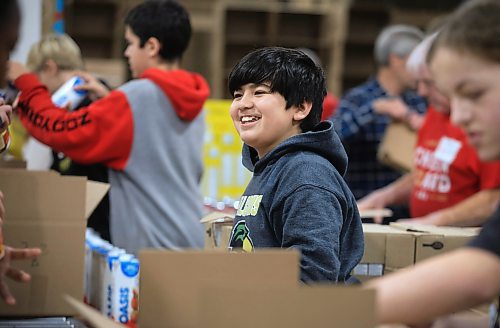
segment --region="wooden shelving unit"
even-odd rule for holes
[[[374,43],[379,32],[388,24],[390,19],[388,10],[383,3],[376,1],[353,1],[350,5],[349,12],[347,34],[344,44],[344,52],[345,60],[341,83],[343,92],[351,88],[364,82],[376,70],[373,52]]]
[[[347,6],[347,0],[318,0],[314,1],[300,0],[296,1],[258,0],[251,1],[231,0],[216,0],[208,1],[184,0],[183,2],[191,13],[195,34],[207,39],[204,43],[210,47],[201,52],[197,49],[186,54],[185,61],[186,66],[203,61],[208,68],[204,73],[208,77],[212,90],[212,98],[228,98],[227,87],[227,77],[231,69],[238,60],[251,50],[266,46],[279,46],[295,48],[302,47],[311,49],[318,53],[327,74],[329,85],[329,89],[335,92],[339,91],[339,86],[335,83],[340,76],[342,64],[342,53],[341,48],[345,31],[344,19]]]
[[[209,82],[212,90],[212,98],[229,98],[226,88],[227,77],[234,64],[244,55],[254,49],[264,46],[304,47],[317,51],[327,75],[329,90],[339,96],[347,89],[362,82],[375,71],[373,56],[373,46],[376,36],[385,25],[395,23],[413,24],[425,28],[431,20],[446,11],[440,10],[419,9],[414,6],[409,9],[392,5],[390,0],[210,0],[179,0],[190,12],[193,29],[193,36],[189,47],[183,59],[183,66],[205,76]],[[129,9],[142,0],[67,0],[65,12],[65,21],[67,32],[75,39],[82,49],[84,57],[114,60],[122,59],[124,46],[123,37],[123,18]]]

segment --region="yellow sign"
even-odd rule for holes
[[[202,187],[203,195],[214,199],[221,200],[225,197],[235,199],[239,199],[246,187],[251,177],[251,172],[244,167],[241,162],[241,156],[242,142],[238,134],[235,129],[229,113],[229,108],[232,100],[221,100],[209,99],[205,104],[207,128],[205,137],[204,148],[204,160],[205,170],[202,182]]]

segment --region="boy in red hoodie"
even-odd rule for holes
[[[149,1],[139,4],[130,11],[125,19],[125,38],[127,46],[125,52],[134,79],[106,95],[98,85],[97,80],[85,75],[88,90],[98,91],[103,98],[75,112],[69,112],[54,105],[45,86],[18,64],[11,65],[10,77],[21,93],[18,111],[22,122],[32,136],[56,150],[62,152],[75,161],[88,164],[103,163],[109,168],[110,196],[110,230],[113,244],[135,254],[142,248],[202,248],[204,243],[203,230],[199,220],[202,215],[202,205],[200,183],[203,168],[202,161],[202,150],[205,125],[203,105],[209,94],[208,83],[199,75],[180,69],[180,60],[188,45],[191,34],[189,15],[181,5],[174,1],[163,1]]]

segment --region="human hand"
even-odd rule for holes
[[[17,260],[27,260],[35,258],[41,254],[41,250],[38,248],[24,248],[22,249],[5,246],[5,250],[4,257],[0,261],[0,297],[9,305],[14,305],[16,301],[7,284],[6,277],[19,282],[26,282],[30,281],[31,277],[29,274],[23,271],[12,267],[10,262]]]
[[[399,98],[384,98],[373,101],[372,106],[376,113],[389,116],[394,119],[399,120],[404,120],[410,111],[407,105]]]
[[[358,210],[363,211],[361,210],[378,209],[384,209],[388,204],[387,197],[385,193],[381,190],[377,190],[369,194],[361,199],[357,202]],[[381,224],[383,221],[383,216],[374,216],[373,219],[375,223]]]
[[[406,118],[406,122],[407,124],[412,130],[417,131],[418,131],[423,124],[425,117],[423,114],[419,114],[418,112],[410,111]]]
[[[8,66],[8,72],[7,77],[8,75],[8,80],[13,81],[14,81],[20,76],[23,74],[31,72],[24,66],[24,65],[19,62],[13,61],[9,61]]]
[[[74,86],[75,90],[85,90],[89,92],[89,96],[93,101],[102,98],[106,96],[110,93],[109,89],[94,76],[87,72],[79,71],[75,74],[79,76],[85,81],[85,84]]]
[[[401,219],[396,222],[403,223],[409,223],[416,224],[429,225],[433,225],[437,226],[440,225],[441,219],[441,215],[439,212],[435,212],[429,214],[425,216],[412,218],[413,219]]]
[[[0,98],[0,133],[5,131],[10,124],[11,122],[12,106],[6,104],[3,98]]]

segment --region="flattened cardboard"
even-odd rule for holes
[[[363,328],[374,327],[374,303],[375,295],[374,291],[352,287],[324,286],[302,286],[298,288],[268,288],[257,286],[253,288],[234,286],[230,286],[226,284],[209,289],[204,289],[200,297],[200,305],[201,313],[197,327],[214,328],[227,327],[250,328],[258,327],[265,328],[284,327],[288,328],[321,327]]]
[[[162,250],[144,250],[139,253],[141,266],[139,308],[139,326],[143,328],[158,327],[160,322],[162,327],[181,327],[192,328],[197,327],[198,316],[200,312],[198,300],[201,290],[215,284],[220,285],[258,287],[266,288],[275,287],[283,287],[294,288],[298,286],[299,278],[299,253],[292,250],[263,250],[252,253],[226,253],[214,251],[188,251],[178,252]],[[238,297],[232,300],[237,302]]]
[[[0,185],[4,195],[4,203],[7,210],[7,215],[3,226],[6,245],[18,248],[29,247],[41,247],[43,254],[35,260],[15,263],[17,267],[32,274],[32,281],[28,284],[9,282],[9,286],[17,301],[16,306],[7,306],[0,301],[0,315],[17,316],[59,316],[72,315],[76,312],[62,298],[62,294],[68,294],[78,299],[83,299],[84,243],[87,214],[101,198],[86,194],[97,192],[102,195],[107,186],[87,182],[85,177],[61,176],[53,172],[29,171],[15,169],[1,169],[0,174]]]
[[[379,161],[395,169],[405,172],[409,172],[413,167],[415,145],[416,145],[417,136],[416,132],[410,129],[405,123],[393,121],[387,127],[379,147],[377,155]]]
[[[4,169],[25,169],[27,164],[26,161],[18,160],[0,160],[0,168]]]
[[[86,203],[85,214],[85,218],[88,218],[99,204],[102,199],[106,194],[109,190],[110,186],[109,184],[95,181],[87,181]]]

